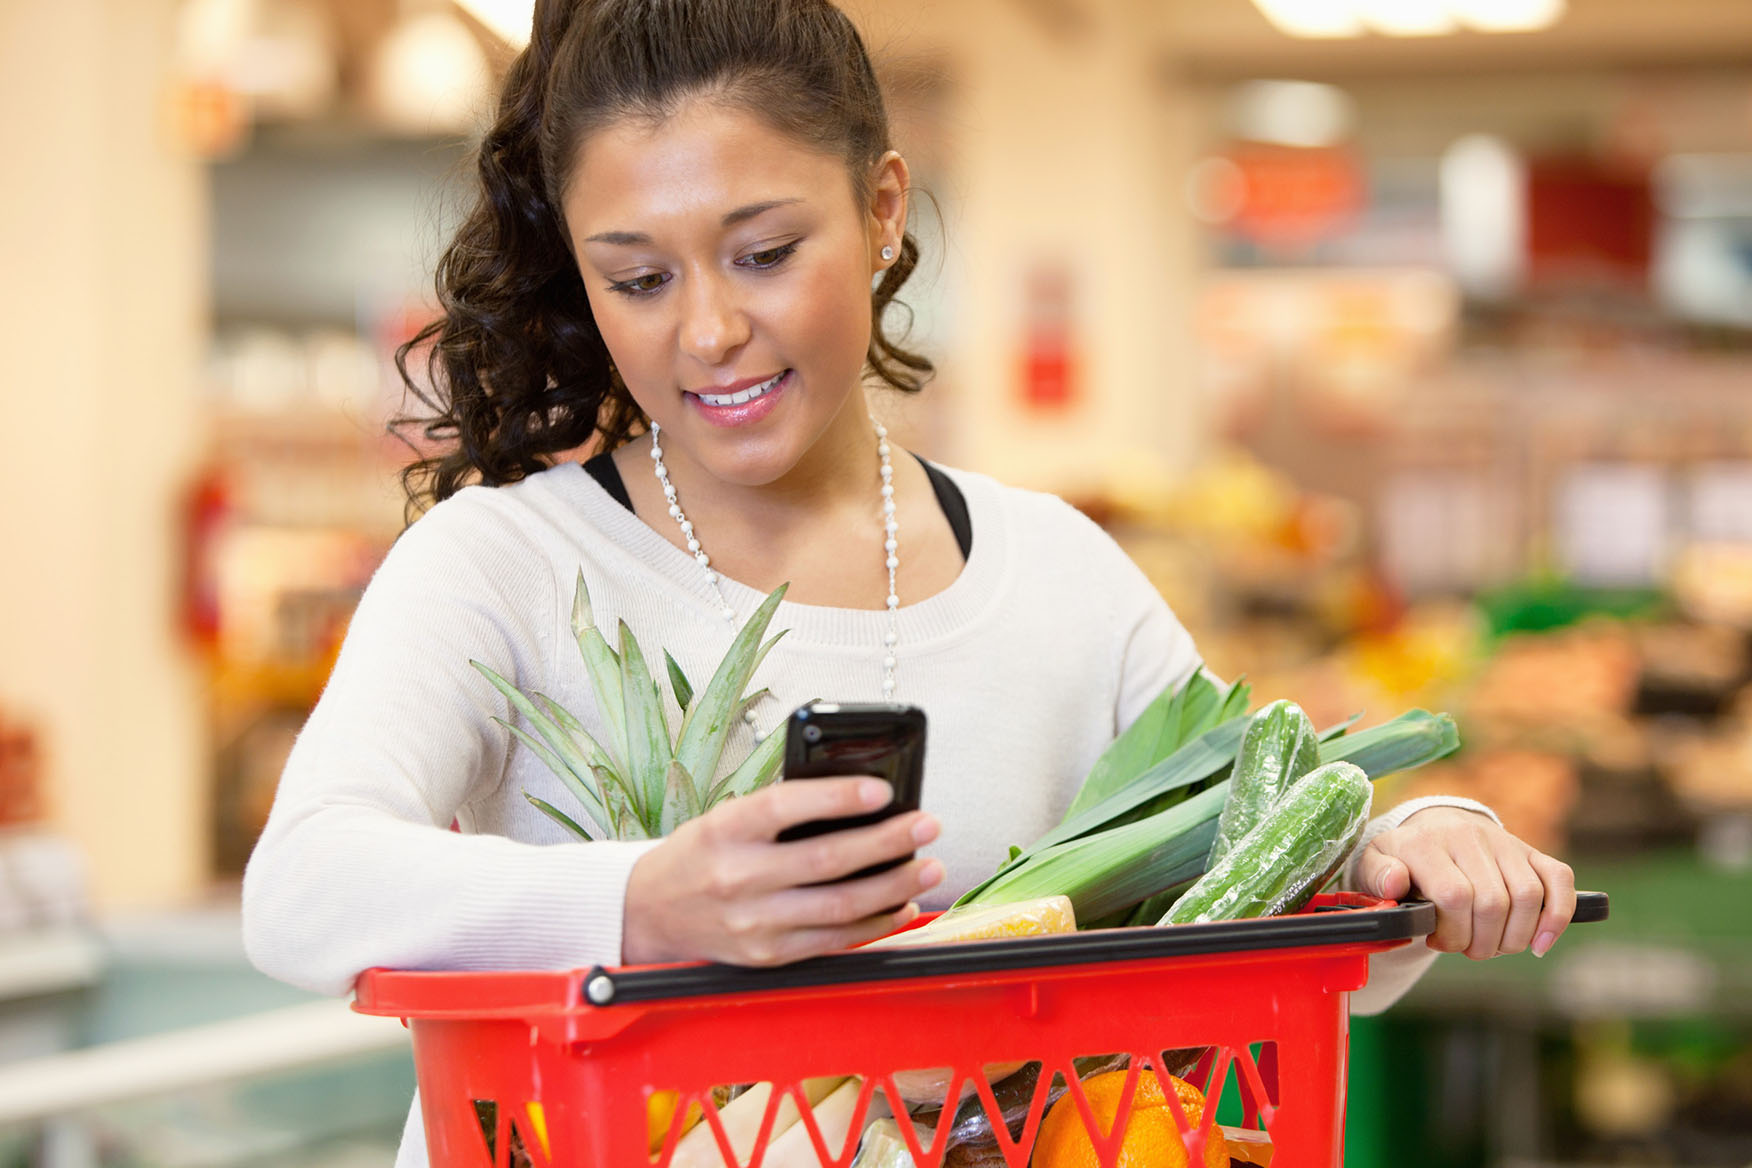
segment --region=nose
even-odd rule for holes
[[[714,366],[720,365],[748,340],[751,332],[749,320],[738,301],[735,290],[722,276],[705,271],[686,282],[689,286],[683,298],[683,317],[680,327],[682,348],[690,356],[704,364]]]

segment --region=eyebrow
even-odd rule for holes
[[[768,200],[744,206],[733,210],[724,215],[721,222],[723,227],[730,228],[778,207],[805,202],[801,197]],[[609,231],[588,236],[585,242],[597,242],[624,246],[652,244],[650,235],[637,232]]]

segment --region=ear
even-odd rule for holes
[[[890,150],[873,166],[868,228],[870,261],[873,273],[891,265],[893,261],[880,259],[883,246],[892,247],[897,257],[905,231],[910,187],[910,172],[904,159],[898,152]]]

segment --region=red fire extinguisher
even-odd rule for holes
[[[1020,397],[1024,406],[1034,413],[1059,413],[1073,406],[1078,395],[1076,346],[1073,335],[1074,324],[1072,277],[1067,266],[1044,262],[1029,273],[1025,286]]]
[[[186,490],[182,505],[183,548],[179,622],[184,634],[197,649],[210,650],[217,646],[221,623],[218,558],[221,542],[235,512],[235,489],[224,467],[214,462],[204,467]]]

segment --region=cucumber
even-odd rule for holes
[[[1336,761],[1317,768],[1301,780],[1161,918],[1160,924],[1192,923],[1257,917],[1296,911],[1336,873],[1350,855],[1367,821],[1373,789],[1365,773],[1353,764]]]
[[[1297,781],[1320,765],[1318,734],[1303,710],[1293,702],[1279,700],[1262,707],[1246,725],[1236,756],[1229,789],[1206,868],[1214,867],[1267,813]]]

